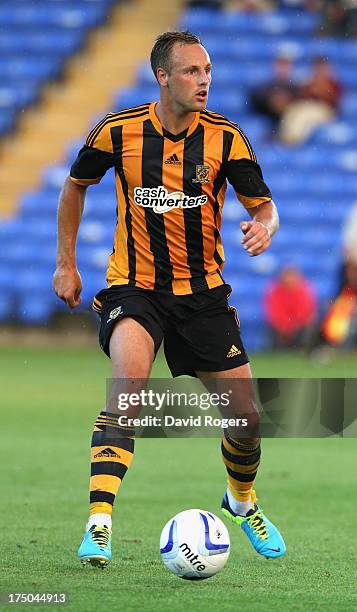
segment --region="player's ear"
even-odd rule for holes
[[[158,68],[157,71],[157,78],[159,85],[165,87],[167,86],[168,78],[168,73],[162,68]]]

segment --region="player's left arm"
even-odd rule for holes
[[[247,210],[253,221],[243,221],[239,224],[244,235],[241,242],[245,250],[252,256],[256,256],[264,252],[270,246],[272,237],[279,227],[279,218],[277,209],[274,202],[270,200]]]
[[[234,189],[239,200],[245,208],[252,220],[240,222],[240,226],[243,233],[242,244],[250,256],[256,256],[262,253],[270,246],[272,237],[279,227],[279,219],[277,209],[273,201],[271,192],[264,180],[262,172],[254,152],[245,134],[237,127],[232,140],[229,153],[224,163],[225,174]]]

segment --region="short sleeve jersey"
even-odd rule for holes
[[[113,253],[109,257],[107,276],[108,286],[125,284],[148,289],[164,290],[179,295],[194,293],[223,284],[222,271],[224,263],[224,254],[220,232],[223,206],[228,179],[245,209],[249,209],[271,200],[271,194],[263,179],[262,173],[251,145],[242,130],[223,116],[206,110],[196,113],[193,123],[182,133],[174,135],[164,129],[154,112],[156,103],[152,102],[116,113],[110,113],[93,128],[71,168],[70,177],[76,184],[87,185],[98,183],[109,168],[114,167],[116,180],[117,216]]]

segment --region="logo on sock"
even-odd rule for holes
[[[108,447],[106,448],[95,455],[94,454],[94,458],[106,457],[107,458],[111,457],[115,457],[119,458],[119,455],[114,451],[110,448]]]

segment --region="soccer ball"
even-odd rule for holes
[[[167,568],[177,576],[189,580],[197,580],[209,578],[221,570],[227,562],[230,550],[230,540],[228,532],[222,521],[212,513],[198,509],[189,509],[177,514],[167,522],[162,531],[160,539],[160,552],[163,562]]]

